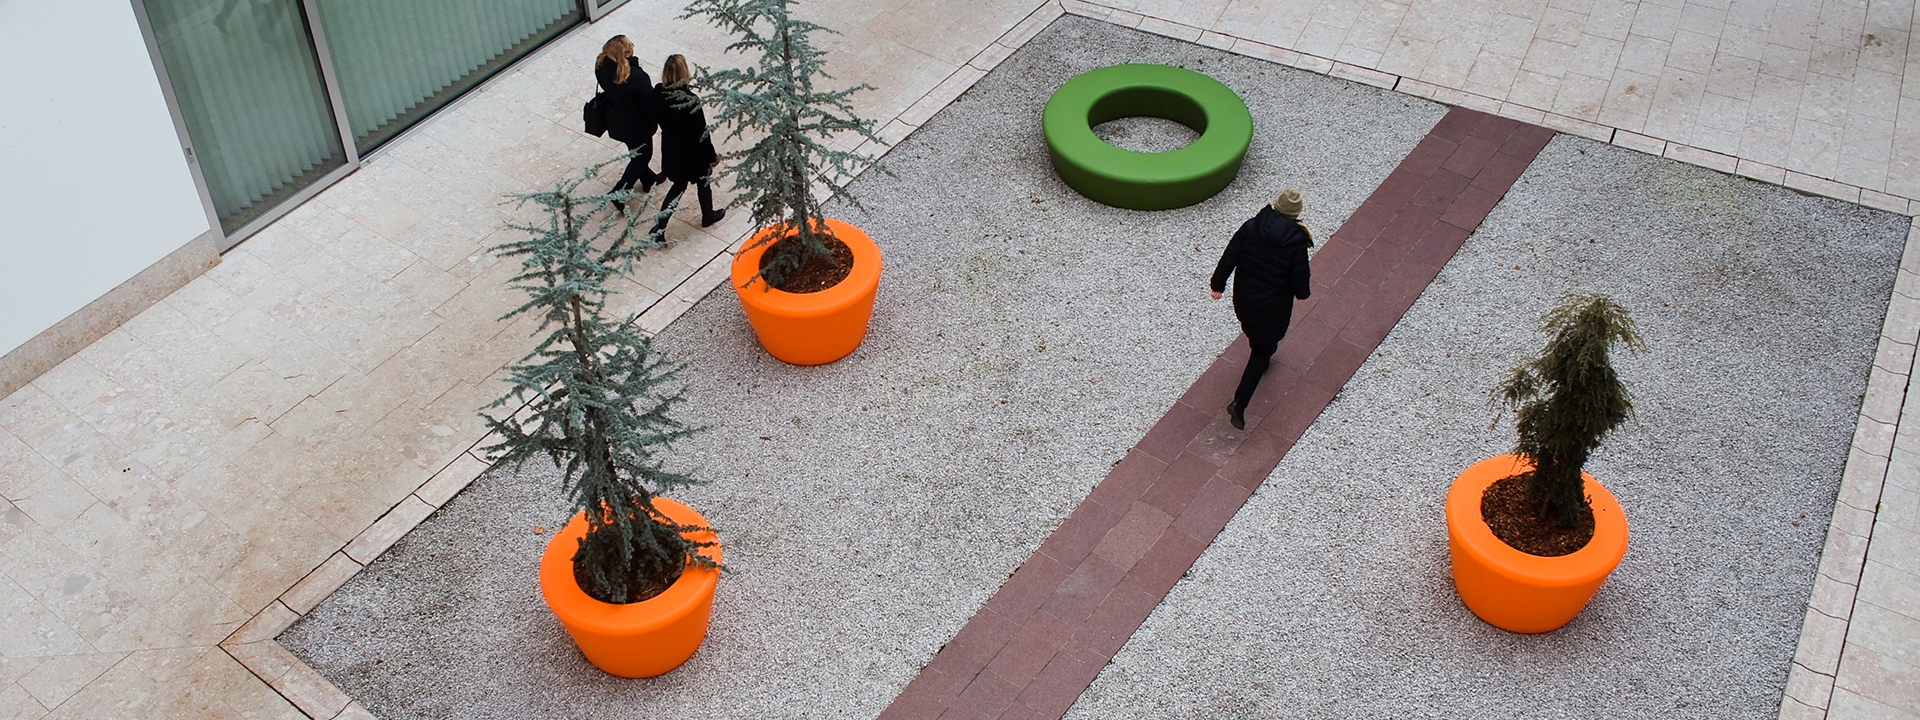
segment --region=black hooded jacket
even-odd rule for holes
[[[1311,241],[1308,231],[1296,220],[1283,215],[1268,206],[1263,208],[1236,231],[1224,251],[1211,280],[1211,290],[1224,293],[1229,275],[1235,276],[1233,299],[1236,314],[1247,336],[1277,339],[1284,335],[1289,325],[1293,301],[1307,299],[1311,293],[1308,249]]]
[[[656,131],[656,119],[658,104],[650,77],[639,65],[638,60],[630,57],[626,59],[629,64],[629,75],[625,83],[616,83],[616,66],[602,58],[597,62],[595,70],[596,78],[605,96],[607,107],[608,137],[630,145],[642,145],[650,143]]]

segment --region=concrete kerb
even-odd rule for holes
[[[1870,374],[1855,440],[1849,455],[1807,611],[1779,716],[1783,720],[1827,717],[1842,652],[1844,648],[1882,490],[1889,477],[1892,453],[1920,451],[1920,442],[1898,432],[1903,427],[1911,428],[1907,409],[1916,342],[1920,342],[1920,278],[1911,268],[1920,263],[1920,223],[1919,219],[1908,237],[1894,291],[1890,295],[1878,352]],[[1920,407],[1910,416],[1920,423]]]
[[[1080,0],[1048,0],[897,116],[880,125],[885,145],[897,144],[1062,14],[1073,14],[1195,42],[1292,67],[1490,113],[1728,173],[1741,170],[1738,159],[1586,121],[1282,48]],[[221,648],[314,720],[372,717],[366,710],[283,649],[274,639],[302,615],[295,607],[311,609],[491,466],[479,448],[492,443],[490,437],[475,441],[387,513],[220,643]],[[1848,621],[1814,608],[1815,598],[1845,596],[1849,607],[1863,567],[1868,538],[1846,533],[1836,510],[1835,527],[1830,531],[1780,718],[1824,717],[1833,686],[1833,669],[1822,672],[1803,663],[1836,669]],[[1838,501],[1860,510],[1877,505],[1897,427],[1863,415]],[[726,280],[733,249],[748,236],[750,229],[736,232],[724,248],[636,318],[647,333],[656,335]],[[1920,326],[1920,301],[1897,291],[1889,303],[1888,326],[1905,341],[1883,334],[1883,344],[1897,345],[1878,356],[1903,369],[1889,368],[1877,358],[1869,388],[1898,388],[1904,401]],[[1920,201],[1784,170],[1778,181],[1769,166],[1741,176],[1911,216],[1920,206]],[[1901,265],[1903,281],[1910,274],[1920,281],[1920,218],[1916,218]],[[1840,583],[1847,589],[1823,588],[1822,583]]]

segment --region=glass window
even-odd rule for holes
[[[478,2],[470,0],[318,0],[319,14],[356,147],[364,154],[583,19],[579,0],[518,0],[514,2]]]
[[[145,4],[157,43],[223,231],[229,234],[347,161],[324,88],[314,50],[297,0],[150,0]]]

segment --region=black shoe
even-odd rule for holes
[[[1230,422],[1235,429],[1244,430],[1245,426],[1244,415],[1243,416],[1244,407],[1236,401],[1230,402],[1227,408]]]
[[[709,227],[721,221],[724,217],[726,213],[726,208],[722,208],[710,214],[703,214],[701,227]]]
[[[623,201],[615,200],[610,204],[622,215],[626,215],[626,205]]]

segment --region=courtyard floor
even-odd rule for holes
[[[1496,715],[1527,707],[1526,682],[1577,688],[1568,701],[1643,718],[1699,711],[1738,717],[1903,717],[1920,712],[1912,650],[1920,646],[1920,464],[1903,411],[1920,317],[1911,234],[1911,106],[1906,36],[1841,31],[1912,26],[1912,5],[1823,8],[1811,24],[1798,8],[1597,3],[1451,9],[1330,2],[1291,12],[1256,3],[982,4],[955,18],[928,4],[821,3],[804,7],[833,28],[839,79],[873,84],[861,111],[882,120],[897,177],[855,180],[890,263],[872,335],[855,357],[824,369],[790,369],[758,353],[719,281],[744,225],[673,225],[674,247],[643,265],[622,307],[698,366],[694,411],[717,429],[686,449],[717,481],[688,499],[726,529],[731,563],[710,643],[687,669],[652,684],[596,679],[538,612],[516,611],[515,659],[479,654],[436,679],[430,667],[366,669],[341,637],[397,662],[420,641],[355,638],[348,621],[405,621],[404,587],[446,596],[422,568],[497,551],[464,586],[512,608],[528,600],[513,567],[557,513],[550,478],[484,471],[474,410],[500,393],[499,370],[528,348],[527,327],[493,322],[514,301],[486,248],[501,241],[499,193],[541,186],[613,149],[568,127],[589,87],[581,71],[605,34],[629,33],[649,56],[679,52],[718,66],[720,38],[661,3],[637,0],[474,95],[236,250],[205,276],[1,403],[0,603],[0,712],[10,717],[365,717],[566,714],[558,688],[584,682],[633,712],[733,688],[693,716],[900,716],[931,706],[1010,716]],[[1451,472],[1506,445],[1481,402],[1493,372],[1533,346],[1529,324],[1547,302],[1570,290],[1606,290],[1636,309],[1655,349],[1625,364],[1643,412],[1595,463],[1641,523],[1623,569],[1568,632],[1523,639],[1487,630],[1450,601],[1435,516]],[[1482,112],[1561,132],[1510,176],[1427,276],[1338,376],[1316,371],[1366,321],[1325,300],[1299,311],[1292,346],[1325,342],[1271,387],[1300,387],[1318,406],[1266,390],[1262,447],[1216,439],[1218,378],[1235,362],[1231,316],[1199,288],[1225,235],[1270,192],[1266,178],[1301,178],[1326,254],[1367,247],[1368,205],[1430,199],[1390,179],[1414,166],[1417,148]],[[1005,115],[1072,69],[1151,56],[1218,73],[1274,124],[1229,192],[1194,209],[1149,215],[1106,209],[1071,195],[1032,152],[1032,122]],[[1074,587],[1109,563],[1150,563],[1156,539],[1196,538],[1186,581],[1174,575],[1090,670],[1067,634],[1043,654],[1006,637],[957,683],[985,621],[1098,623],[1072,608]],[[1209,474],[1171,511],[1149,490],[1116,498],[1141,462],[1176,468],[1196,448],[1228,480],[1236,457],[1272,456],[1212,530],[1196,529]],[[1111,505],[1103,542],[1068,559],[1053,542]],[[1386,287],[1356,257],[1319,256],[1316,273]],[[1069,569],[1023,614],[1015,599],[1051,561]],[[1542,662],[1576,656],[1592,696]],[[1081,677],[1070,697],[1047,682]],[[858,595],[840,582],[877,575]]]

